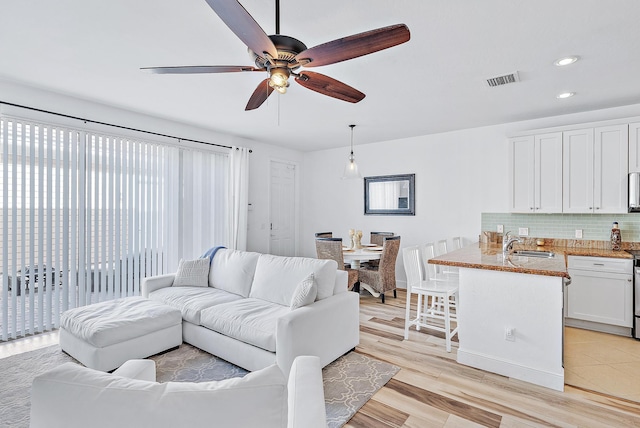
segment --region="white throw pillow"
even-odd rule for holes
[[[293,310],[303,306],[309,305],[315,301],[317,294],[317,286],[313,275],[315,274],[311,273],[302,281],[298,284],[295,290],[291,300],[290,309]]]
[[[173,286],[188,286],[207,287],[208,285],[209,266],[210,262],[208,258],[200,258],[202,259],[190,260],[185,260],[181,259],[179,263],[178,269],[173,282]]]

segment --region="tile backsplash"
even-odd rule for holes
[[[482,231],[496,231],[498,225],[503,225],[505,232],[510,231],[514,234],[518,234],[518,228],[529,228],[529,237],[575,239],[576,230],[580,228],[583,232],[582,240],[609,240],[612,223],[617,220],[622,236],[623,242],[635,242],[640,241],[640,213],[622,214],[523,214],[501,213],[482,213],[481,218]]]

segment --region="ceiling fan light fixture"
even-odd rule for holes
[[[269,81],[271,86],[277,89],[279,87],[286,87],[288,84],[288,80],[290,73],[288,69],[284,68],[275,68],[270,70],[270,76]]]
[[[358,179],[363,178],[359,171],[358,167],[355,161],[355,157],[353,151],[353,132],[355,125],[348,125],[351,129],[351,148],[347,163],[346,163],[342,179]]]

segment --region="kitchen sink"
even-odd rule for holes
[[[551,258],[555,257],[555,253],[549,251],[535,250],[516,250],[512,252],[515,255],[525,257],[532,257]]]

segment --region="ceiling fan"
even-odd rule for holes
[[[276,34],[268,36],[241,4],[236,0],[205,0],[213,10],[247,47],[256,66],[191,66],[145,67],[140,70],[158,74],[187,74],[241,72],[267,72],[269,77],[261,82],[250,97],[245,110],[252,110],[260,107],[274,90],[284,94],[289,84],[289,77],[294,76],[295,81],[306,88],[328,96],[353,103],[361,102],[365,94],[346,84],[322,74],[305,70],[297,72],[300,67],[314,67],[332,64],[369,54],[407,42],[410,38],[410,32],[406,24],[398,24],[372,30],[338,39],[310,48],[300,41],[292,37],[279,34],[279,0],[276,0]]]

